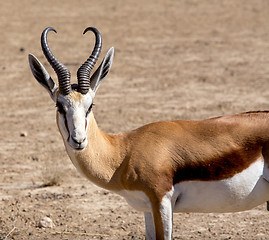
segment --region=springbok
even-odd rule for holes
[[[97,89],[108,73],[112,65],[114,49],[109,50],[98,68],[91,77],[90,74],[99,56],[102,45],[101,36],[97,29],[90,27],[85,29],[84,33],[91,30],[95,36],[95,46],[90,56],[77,71],[78,84],[71,86],[70,79],[71,75],[67,68],[52,54],[47,42],[47,35],[50,30],[56,32],[55,28],[49,27],[44,30],[41,37],[41,45],[45,56],[57,75],[59,86],[58,88],[42,64],[33,55],[29,55],[30,68],[37,81],[49,92],[50,96],[57,106],[57,124],[65,145],[66,150],[71,160],[78,170],[96,185],[114,192],[124,197],[131,206],[140,211],[144,212],[147,239],[172,239],[173,212],[232,212],[248,210],[269,200],[269,112],[252,112],[197,121],[166,121],[151,123],[134,130],[114,135],[104,133],[98,127],[92,111],[93,102]]]

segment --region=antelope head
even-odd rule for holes
[[[102,40],[101,35],[97,29],[92,27],[86,28],[83,34],[91,30],[95,35],[95,46],[90,56],[77,71],[78,84],[71,84],[70,80],[71,76],[70,71],[54,56],[48,45],[47,38],[48,31],[56,31],[53,27],[48,27],[43,32],[41,36],[41,44],[43,52],[45,56],[57,75],[58,79],[58,87],[54,82],[45,68],[36,57],[30,54],[29,57],[29,62],[32,73],[38,82],[49,92],[50,96],[57,106],[57,112],[56,116],[59,129],[66,145],[75,150],[84,150],[88,143],[87,134],[87,130],[89,126],[89,121],[92,116],[91,111],[93,104],[93,99],[100,84],[104,79],[108,73],[111,67],[113,59],[114,51],[113,46],[108,52],[100,65],[91,77],[91,72],[100,54],[102,46]]]

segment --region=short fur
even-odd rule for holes
[[[103,61],[91,78],[89,92],[81,94],[74,86],[70,94],[63,95],[58,91],[55,84],[43,66],[33,55],[29,56],[30,66],[33,74],[37,80],[49,93],[54,102],[58,103],[57,121],[68,155],[76,167],[90,180],[99,186],[124,196],[131,205],[145,212],[146,233],[147,239],[167,240],[172,238],[172,212],[187,209],[191,211],[220,211],[224,209],[228,211],[240,211],[254,207],[253,202],[258,205],[269,199],[269,162],[269,112],[255,112],[198,121],[167,121],[152,123],[126,133],[112,135],[102,132],[98,127],[91,109],[93,99],[100,84],[106,76],[112,64],[114,51],[112,47],[108,52]],[[205,203],[208,199],[213,204],[205,207],[197,205],[197,200],[200,196],[196,190],[201,186],[210,194],[202,196]],[[218,201],[220,199],[227,199],[235,201],[230,209],[229,202]],[[226,194],[223,198],[214,195],[222,191]],[[188,203],[193,201],[193,206]]]

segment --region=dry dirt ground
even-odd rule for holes
[[[73,166],[66,153],[55,123],[55,108],[46,91],[37,84],[30,72],[28,64],[28,53],[33,53],[43,62],[55,79],[55,74],[46,62],[40,47],[40,34],[45,27],[53,26],[58,30],[58,34],[49,33],[49,43],[54,53],[70,70],[74,77],[78,67],[89,56],[93,42],[93,38],[90,33],[82,35],[83,30],[89,26],[95,26],[101,31],[103,38],[103,47],[102,58],[111,45],[115,47],[115,56],[111,72],[99,90],[95,102],[94,112],[100,128],[105,131],[112,133],[125,131],[153,121],[176,119],[200,119],[249,111],[269,109],[269,1],[231,0],[222,1],[218,0],[133,0],[80,0],[74,1],[2,0],[0,8],[0,25],[1,29],[0,48],[0,114],[0,239],[77,239],[144,239],[144,227],[143,214],[130,208],[121,197],[96,187],[80,175]],[[268,214],[265,204],[250,211],[232,214],[174,214],[174,239],[269,239]],[[52,228],[38,228],[39,219],[48,215],[56,225]],[[53,179],[57,185],[44,188],[45,183],[52,183]]]

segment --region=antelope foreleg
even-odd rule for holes
[[[146,238],[147,240],[151,239],[156,240],[171,240],[172,238],[173,222],[173,211],[171,199],[169,196],[164,196],[161,202],[162,203],[159,203],[155,202],[152,206],[152,213],[145,213],[146,229]],[[153,224],[154,221],[154,226]]]
[[[155,228],[154,224],[154,220],[153,216],[151,212],[144,212],[145,221],[146,235],[146,240],[155,240],[156,238]]]

